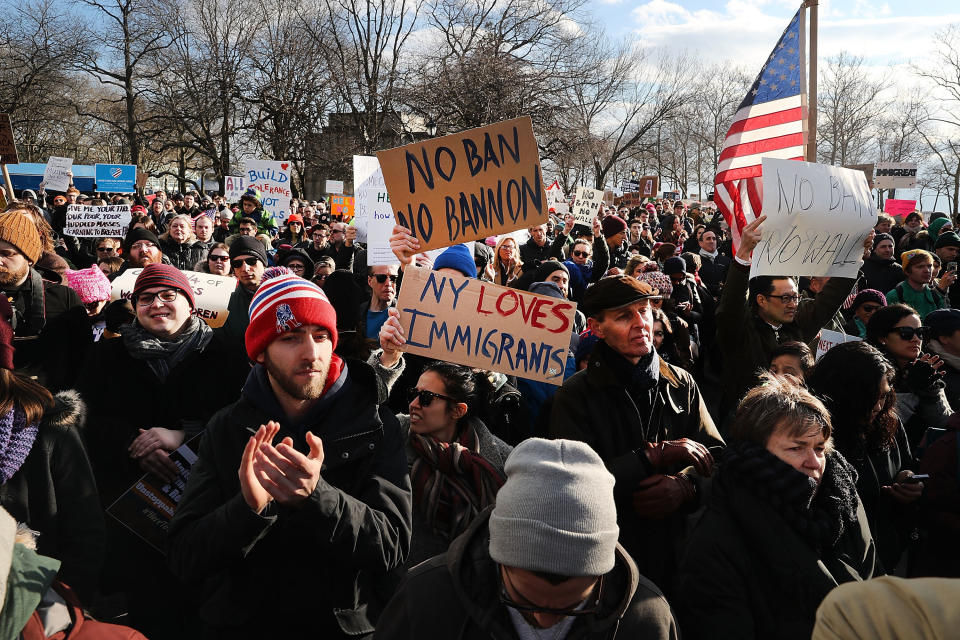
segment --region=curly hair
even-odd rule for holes
[[[834,437],[839,450],[847,457],[862,457],[862,453],[874,453],[888,450],[893,444],[900,425],[896,412],[896,395],[893,388],[896,373],[894,368],[881,352],[866,342],[848,342],[833,347],[823,355],[808,378],[808,385],[823,401],[830,412],[835,429]],[[890,391],[881,398],[880,391],[883,379],[890,385]],[[876,415],[872,415],[874,409],[882,400],[882,407]]]

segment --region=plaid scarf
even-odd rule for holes
[[[24,410],[15,404],[7,413],[0,418],[0,484],[6,483],[20,468],[31,450],[38,432],[38,424],[27,424]]]
[[[416,454],[410,473],[413,486],[415,506],[430,525],[432,530],[446,540],[451,540],[464,531],[479,512],[494,502],[496,494],[505,481],[503,474],[480,454],[477,434],[472,426],[467,425],[455,441],[446,443],[429,436],[423,436],[410,432],[410,442]]]

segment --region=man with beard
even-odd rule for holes
[[[155,234],[148,229],[140,227],[130,230],[123,242],[123,248],[127,261],[121,271],[131,268],[142,268],[150,264],[159,264],[164,262],[164,257],[159,247],[159,240]]]
[[[68,287],[45,280],[33,266],[41,256],[42,244],[35,224],[28,217],[17,211],[0,214],[0,294],[8,299],[14,310],[12,322],[15,333],[15,371],[28,376],[36,376],[39,382],[52,391],[58,391],[70,387],[76,378],[77,368],[83,361],[87,349],[92,343],[92,336],[87,323],[85,309],[77,293]]]
[[[245,341],[247,356],[256,363],[238,400],[212,417],[168,534],[168,564],[184,580],[205,579],[211,587],[200,613],[209,637],[258,638],[274,636],[279,624],[286,634],[328,638],[356,637],[372,632],[375,615],[367,605],[386,573],[402,565],[409,548],[412,523],[411,491],[397,419],[384,405],[386,390],[370,366],[357,360],[345,361],[333,353],[338,339],[336,313],[321,288],[293,274],[284,274],[264,281],[251,302]],[[278,580],[278,559],[287,556],[295,568]]]

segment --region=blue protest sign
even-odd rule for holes
[[[103,192],[126,193],[133,193],[136,189],[136,185],[137,169],[136,165],[102,164],[96,164],[95,169],[95,180],[97,190]]]

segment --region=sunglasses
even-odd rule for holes
[[[231,261],[231,266],[235,269],[239,269],[245,264],[249,266],[255,266],[259,259],[253,256],[248,256],[250,257],[235,259]]]
[[[212,254],[208,256],[209,260],[220,262],[225,262],[229,260],[229,255],[214,255]]]
[[[416,399],[418,400],[421,407],[425,408],[429,407],[436,398],[452,401],[454,401],[454,399],[450,397],[425,390],[419,390],[415,387],[408,389],[407,396],[408,403],[412,403]]]
[[[107,252],[114,251],[114,247],[97,247],[97,251],[100,252]]]
[[[579,257],[586,258],[590,256],[589,252],[581,251],[574,251],[572,252],[575,257]]]
[[[599,577],[594,589],[593,597],[590,603],[583,606],[576,606],[563,609],[556,609],[529,604],[519,603],[512,599],[506,589],[504,578],[505,571],[498,566],[498,574],[500,585],[499,599],[501,604],[522,613],[539,613],[563,616],[582,616],[595,614],[599,611],[601,602],[603,585],[603,576]],[[515,592],[520,593],[511,580],[507,577],[511,587]]]
[[[390,274],[377,274],[373,276],[379,284],[383,284],[389,279],[392,283],[396,283],[398,276]]]
[[[865,313],[872,313],[876,311],[882,307],[879,305],[873,305],[865,304],[861,307]]]
[[[910,327],[896,327],[889,332],[892,333],[896,333],[902,340],[912,340],[915,336],[922,340],[926,338],[928,334],[928,327],[922,326],[918,328]]]

